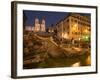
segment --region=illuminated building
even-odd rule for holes
[[[34,32],[36,32],[40,31],[40,25],[39,20],[36,16],[35,21],[34,28]]]
[[[43,18],[41,22],[41,24],[38,18],[36,16],[33,28],[32,26],[25,26],[25,30],[28,31],[41,32],[45,32],[46,31],[45,28],[46,27],[45,23],[45,19]]]
[[[31,26],[25,26],[25,30],[28,31],[32,31],[33,27]]]
[[[46,28],[45,23],[45,19],[43,17],[40,27],[41,25],[41,27],[40,31],[45,32],[45,26]]]
[[[42,23],[40,23],[38,18],[36,17],[35,19],[34,30],[32,31],[37,32],[41,32],[39,31],[44,32],[45,32],[45,26],[46,28],[45,23],[45,19],[43,18],[41,22]]]
[[[75,14],[77,13],[73,14],[75,13],[71,14],[63,19],[63,20],[60,21],[56,24],[57,28],[57,36],[60,38],[70,39],[74,39],[79,40],[85,37],[86,39],[86,37],[90,37],[91,29],[91,21],[89,20],[91,20],[89,16],[85,16],[80,14]]]

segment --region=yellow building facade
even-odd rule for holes
[[[63,19],[64,20],[59,21],[56,25],[57,29],[57,36],[61,38],[70,39],[77,39],[75,40],[79,39],[79,41],[82,37],[87,36],[87,37],[90,36],[91,32],[91,20],[89,16],[85,16],[80,14],[72,13],[74,14],[71,14]]]

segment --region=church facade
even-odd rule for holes
[[[36,16],[35,21],[33,26],[26,26],[25,29],[27,31],[40,32],[45,32],[46,31],[46,27],[45,18],[41,19],[43,20],[41,22]]]
[[[38,18],[36,16],[34,24],[33,28],[34,27],[33,31],[36,32],[45,32],[46,31],[45,28],[46,27],[45,23],[45,19],[43,18],[41,22],[40,22]]]

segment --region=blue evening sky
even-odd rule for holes
[[[71,13],[65,12],[53,12],[49,11],[51,12],[47,11],[37,11],[29,10],[25,10],[23,11],[27,18],[25,25],[32,26],[34,25],[34,21],[36,16],[40,21],[41,23],[42,18],[45,17],[46,23],[46,27],[50,26],[52,23],[54,25],[62,19],[63,19]],[[90,14],[81,14],[84,15],[90,16]]]

